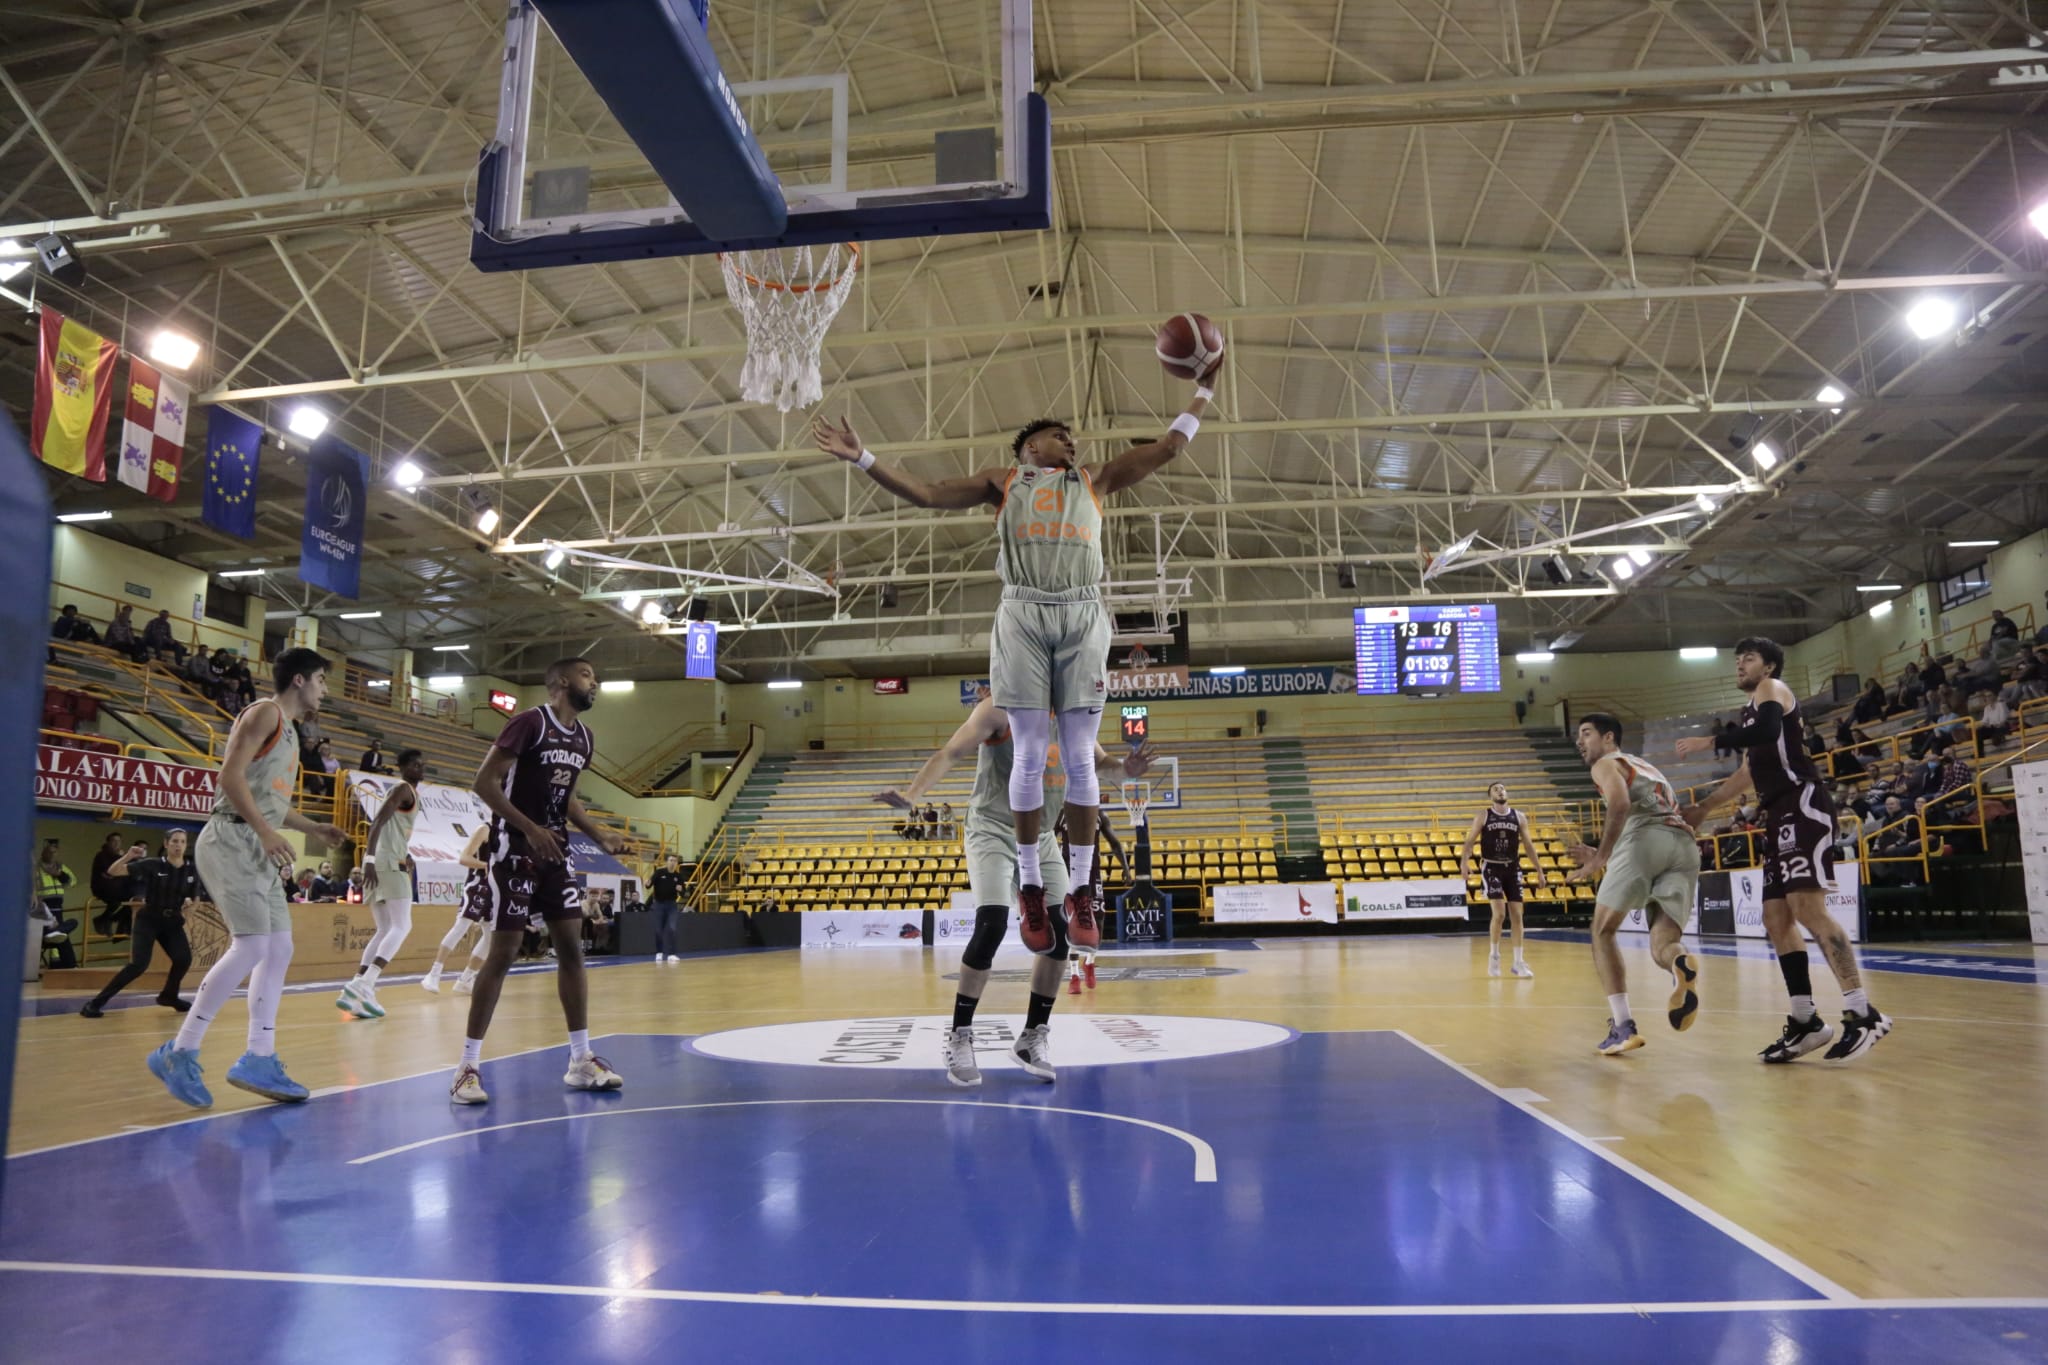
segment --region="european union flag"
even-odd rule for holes
[[[251,540],[255,534],[255,491],[258,475],[262,426],[217,406],[210,408],[206,440],[206,479],[202,512],[204,523],[228,534]]]

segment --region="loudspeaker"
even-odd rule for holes
[[[694,598],[689,602],[687,613],[689,620],[693,622],[703,622],[711,619],[711,613],[710,604],[702,598]]]
[[[1571,566],[1561,556],[1553,554],[1542,561],[1541,566],[1546,578],[1554,585],[1562,585],[1570,582],[1572,575]]]
[[[63,235],[52,233],[37,239],[36,247],[43,272],[51,278],[65,285],[75,287],[84,283],[87,277],[86,267],[76,254],[72,241]]]
[[[1357,586],[1355,568],[1349,564],[1339,564],[1337,572],[1337,578],[1339,589],[1350,590],[1355,590]]]
[[[894,583],[885,583],[880,587],[879,602],[880,606],[885,609],[894,608],[898,605],[898,589]]]

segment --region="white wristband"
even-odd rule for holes
[[[1182,434],[1191,442],[1200,428],[1200,419],[1191,413],[1181,413],[1170,425],[1170,430]]]
[[[1205,385],[1198,383],[1195,389],[1195,396],[1205,401],[1211,401],[1214,397],[1214,390]]]
[[[864,471],[869,470],[876,464],[876,458],[873,453],[864,448],[856,462],[857,466]]]
[[[361,862],[361,866],[365,869],[375,868],[375,859],[372,857],[365,857]]]

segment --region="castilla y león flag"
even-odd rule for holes
[[[163,374],[139,358],[131,360],[131,380],[127,393],[118,476],[120,482],[161,501],[172,502],[178,492],[189,392],[187,385]]]
[[[45,463],[88,480],[105,482],[106,474],[104,450],[117,348],[112,342],[45,307],[40,318],[40,342],[30,440],[32,451]]]

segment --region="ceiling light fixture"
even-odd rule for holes
[[[1768,470],[1776,466],[1779,461],[1779,456],[1774,446],[1766,441],[1758,441],[1753,448],[1752,455],[1755,462],[1761,469]]]
[[[1716,510],[1718,505],[1714,498],[1710,494],[1703,493],[1696,496],[1696,504],[1701,511],[1710,514]]]
[[[1874,584],[1857,585],[1855,589],[1858,593],[1896,592],[1902,590],[1901,585],[1893,583],[1880,583]]]
[[[476,521],[476,529],[480,534],[489,535],[495,530],[499,523],[499,514],[495,507],[486,507],[479,514]]]
[[[1626,581],[1634,576],[1635,566],[1626,556],[1616,557],[1610,566],[1613,574],[1618,580]]]
[[[200,345],[196,340],[174,329],[166,328],[155,332],[147,348],[149,358],[168,368],[180,371],[188,370],[200,353]]]
[[[647,602],[641,609],[640,618],[644,624],[657,625],[662,623],[666,618],[666,613],[662,603],[658,600]]]
[[[1633,549],[1627,552],[1628,557],[1638,568],[1646,568],[1651,564],[1652,556],[1649,552],[1639,549]]]
[[[642,600],[641,594],[634,592],[627,592],[620,600],[620,606],[626,613],[630,615],[638,611]]]
[[[265,568],[246,568],[237,570],[219,571],[213,576],[224,579],[241,578],[261,575],[270,571]]]
[[[1915,336],[1923,340],[1933,340],[1953,330],[1956,322],[1956,309],[1953,302],[1940,296],[1925,296],[1911,305],[1905,315],[1905,322]]]
[[[1996,539],[1974,539],[1970,540],[1953,540],[1947,543],[1952,548],[1981,548],[1998,546],[2001,542]]]
[[[1548,663],[1553,661],[1555,657],[1553,652],[1545,650],[1518,652],[1514,657],[1517,663]]]
[[[628,679],[608,680],[600,682],[600,688],[601,692],[620,693],[632,692],[635,688],[635,681]]]
[[[2042,235],[2048,238],[2048,200],[2044,200],[2041,204],[2034,207],[2028,215],[2028,222]],[[4,270],[5,266],[0,266],[0,270]]]
[[[1680,659],[1689,660],[1707,660],[1716,657],[1718,650],[1714,647],[1684,647],[1679,650]]]
[[[24,256],[17,258],[0,261],[0,283],[5,283],[28,270],[32,263],[32,258]],[[21,249],[21,244],[16,240],[0,241],[0,248],[13,249]]]
[[[800,689],[803,685],[800,680],[788,679],[778,679],[767,681],[766,686],[769,690],[791,690]]]
[[[290,431],[308,441],[316,440],[329,426],[329,418],[323,411],[311,405],[302,404],[291,411],[287,424]]]
[[[370,611],[346,612],[339,615],[340,620],[360,620],[380,618],[383,613],[379,609]]]
[[[433,646],[432,649],[437,652],[464,652],[470,647],[465,643],[461,644],[441,644]]]
[[[459,675],[434,675],[427,679],[427,686],[434,689],[445,690],[460,687],[465,679]]]
[[[1847,396],[1844,390],[1831,383],[1822,386],[1814,396],[1816,401],[1832,405],[1841,403]],[[1833,407],[1830,411],[1839,412],[1840,407]]]
[[[100,510],[96,511],[71,513],[58,515],[56,520],[67,524],[99,521],[111,519],[113,515],[112,511]]]
[[[566,562],[567,552],[558,546],[550,550],[544,561],[545,570],[552,571],[557,570]]]
[[[1869,614],[1874,618],[1881,618],[1890,614],[1893,608],[1893,603],[1889,600],[1879,602],[1873,606]]]
[[[392,471],[392,481],[401,489],[410,490],[418,487],[425,477],[425,472],[417,463],[410,459],[403,459]]]
[[[1227,665],[1225,666],[1214,666],[1208,669],[1208,673],[1212,676],[1239,676],[1246,673],[1246,667],[1241,665]]]

